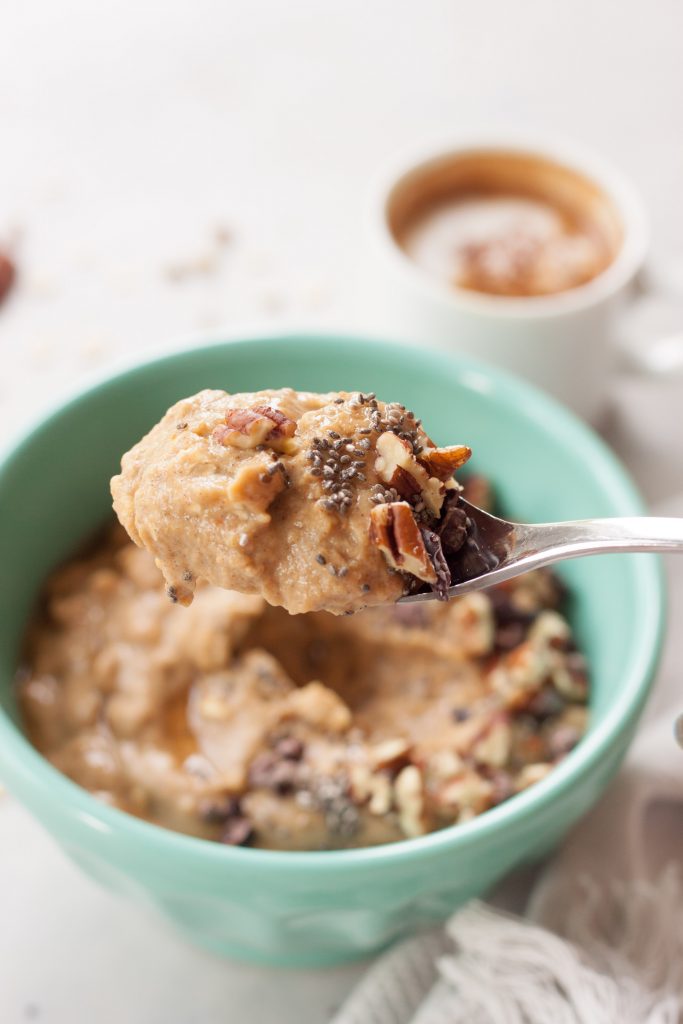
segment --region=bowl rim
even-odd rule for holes
[[[528,818],[570,793],[576,782],[597,767],[619,735],[634,725],[646,700],[661,651],[665,621],[665,589],[661,558],[640,554],[634,557],[634,580],[641,606],[634,650],[625,679],[605,717],[545,779],[468,822],[443,828],[425,835],[371,847],[323,851],[283,851],[227,846],[167,829],[104,804],[61,773],[37,751],[4,708],[0,708],[0,769],[8,790],[31,791],[61,805],[61,814],[71,819],[72,824],[106,839],[127,839],[143,842],[149,855],[197,857],[208,868],[244,867],[254,871],[271,869],[319,873],[360,870],[375,865],[399,865],[417,856],[435,856],[457,849],[467,849],[508,826],[522,827]],[[304,348],[330,344],[344,345],[360,357],[369,350],[390,352],[408,364],[429,364],[440,376],[455,372],[466,387],[486,393],[509,407],[523,408],[524,416],[562,446],[580,445],[599,476],[616,515],[643,514],[644,503],[625,468],[598,435],[555,399],[515,375],[459,353],[450,354],[357,333],[305,328],[245,335],[224,333],[219,337],[199,336],[192,344],[120,362],[46,408],[0,451],[0,490],[6,469],[33,443],[34,435],[83,402],[95,399],[98,392],[163,362],[167,364],[219,348],[256,351],[287,344]]]

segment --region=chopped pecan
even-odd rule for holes
[[[466,769],[457,777],[452,779],[438,791],[437,800],[443,806],[458,812],[458,821],[463,821],[474,815],[481,813],[491,805],[492,799],[492,784],[478,772],[473,769]]]
[[[429,557],[425,544],[410,507],[407,502],[395,502],[375,506],[370,513],[370,538],[379,547],[388,563],[393,568],[408,573],[430,584],[437,583],[437,573]]]
[[[315,680],[293,690],[287,697],[283,704],[283,720],[294,718],[300,720],[315,729],[319,729],[332,733],[342,733],[350,727],[352,721],[351,710],[334,691]]]
[[[477,763],[495,768],[501,768],[505,766],[509,757],[512,741],[512,733],[508,720],[502,715],[493,719],[489,724],[483,735],[478,740],[473,747],[471,753]]]
[[[558,658],[558,662],[552,671],[551,677],[552,683],[559,694],[567,701],[582,703],[586,701],[588,696],[588,676],[586,660],[582,654],[574,650]]]
[[[388,813],[391,808],[393,795],[391,781],[386,775],[374,775],[371,780],[370,785],[370,797],[368,805],[368,809],[371,814],[378,816],[382,816]]]
[[[442,481],[449,480],[457,469],[464,465],[471,457],[472,449],[462,444],[438,448],[426,448],[418,461],[426,469],[430,476],[435,477]]]
[[[466,764],[458,754],[451,750],[444,749],[438,751],[431,756],[428,762],[429,776],[432,781],[441,783],[451,780],[462,773]]]
[[[266,438],[273,428],[273,421],[252,409],[229,409],[225,415],[225,423],[215,428],[212,437],[216,442],[225,446],[231,446],[245,449],[254,447],[265,442]]]
[[[269,406],[256,406],[253,411],[269,419],[274,425],[267,438],[269,440],[292,437],[296,430],[296,422],[288,417],[280,411]]]
[[[556,611],[550,610],[544,610],[537,617],[529,630],[529,639],[534,643],[559,650],[567,650],[571,641],[571,631],[566,619]]]
[[[229,485],[227,493],[230,501],[243,507],[248,511],[258,514],[263,512],[268,508],[275,498],[286,487],[286,478],[282,472],[269,472],[272,464],[256,459],[244,461],[240,466],[235,476]]]
[[[405,835],[412,837],[422,835],[427,831],[424,816],[424,799],[422,775],[416,765],[407,765],[399,774],[394,783],[394,796],[399,815],[400,825]]]
[[[514,779],[514,787],[517,792],[521,791],[543,780],[555,766],[551,763],[543,762],[536,762],[524,766],[517,774]]]
[[[434,515],[438,515],[443,504],[445,489],[440,479],[430,475],[425,467],[418,462],[409,443],[388,430],[379,436],[376,443],[377,457],[375,463],[375,469],[382,481],[388,486],[394,488],[403,498],[410,498],[419,494],[427,507]]]
[[[353,799],[358,805],[366,804],[370,813],[379,816],[386,814],[391,808],[393,797],[393,790],[391,778],[386,772],[373,773],[366,764],[351,764],[350,769],[350,792]]]
[[[410,744],[403,738],[384,740],[370,748],[369,755],[369,761],[374,770],[395,771],[403,767],[409,762]]]
[[[225,415],[225,422],[214,429],[212,436],[215,441],[222,445],[245,449],[254,448],[261,444],[291,437],[296,429],[296,423],[279,411],[267,406],[260,406],[250,409],[229,409]]]
[[[479,592],[475,592],[465,595],[459,599],[452,609],[452,615],[458,631],[459,642],[467,655],[475,657],[481,657],[490,653],[492,649],[494,640],[494,624],[490,601],[485,593]]]
[[[501,699],[506,707],[517,710],[526,706],[541,689],[548,675],[548,661],[543,651],[526,639],[502,657],[488,674],[488,680],[491,687]]]

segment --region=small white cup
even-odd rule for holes
[[[636,191],[622,172],[576,145],[500,133],[493,136],[471,136],[412,154],[383,175],[372,197],[369,221],[369,267],[364,279],[364,312],[372,327],[394,338],[467,353],[519,373],[561,399],[583,417],[594,421],[601,410],[615,363],[615,317],[644,261],[649,239],[648,218]],[[540,157],[572,169],[599,186],[615,207],[623,230],[623,240],[611,264],[588,283],[551,295],[524,297],[503,297],[452,287],[437,280],[413,262],[398,243],[390,227],[391,205],[400,191],[436,165],[482,150],[514,152]]]

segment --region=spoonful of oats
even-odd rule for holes
[[[170,600],[188,605],[199,580],[243,593],[256,594],[294,614],[317,610],[342,614],[397,600],[446,599],[563,558],[605,550],[683,550],[683,522],[676,520],[611,520],[526,527],[496,519],[469,502],[453,475],[472,455],[467,445],[435,446],[412,411],[397,403],[383,403],[373,394],[338,392],[320,394],[283,389],[234,394],[208,389],[175,404],[141,441],[123,456],[121,472],[111,482],[115,512],[135,543],[151,552],[165,579]]]

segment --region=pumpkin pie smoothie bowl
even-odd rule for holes
[[[313,511],[331,517],[325,566],[298,553],[304,586],[315,567],[320,606],[327,606],[326,586],[354,582],[354,602],[367,575],[349,579],[355,548],[334,550],[350,523],[369,534],[371,509],[406,502],[417,524],[437,533],[456,585],[464,560],[438,530],[449,509],[479,506],[524,522],[641,515],[643,507],[619,464],[599,440],[550,399],[485,364],[364,338],[315,334],[213,341],[161,356],[106,379],[64,403],[0,455],[0,529],[4,586],[0,586],[0,773],[3,783],[89,878],[144,910],[157,912],[189,941],[224,955],[270,964],[319,966],[368,955],[402,935],[435,923],[519,865],[543,855],[600,796],[624,755],[644,703],[658,654],[663,620],[661,583],[656,563],[648,556],[581,559],[486,590],[439,602],[427,582],[393,567],[374,547],[365,567],[422,592],[345,615],[319,610],[293,615],[262,592],[257,568],[248,595],[201,578],[200,565],[180,563],[167,582],[154,561],[162,552],[141,548],[112,519],[109,483],[126,453],[183,397],[213,386],[250,397],[266,386],[325,395],[344,388],[353,413],[372,419],[374,390],[381,419],[389,420],[379,399],[399,402],[394,429],[411,409],[439,447],[458,441],[474,450],[431,523],[422,522],[416,496],[369,501],[378,479],[378,432],[360,424],[369,447],[365,459],[333,446],[355,436],[330,424],[310,458]],[[316,504],[341,490],[329,450],[351,456],[351,504],[337,514]],[[165,592],[187,569],[195,573],[193,601],[188,607]],[[197,435],[215,472],[233,451]],[[289,461],[265,439],[262,451],[233,449],[236,457]],[[264,511],[276,523],[297,485],[295,478]],[[230,401],[221,391],[213,429],[224,423]],[[190,415],[174,420],[186,445],[192,424]]]
[[[410,411],[362,393],[310,394],[284,390],[235,395],[210,390],[176,404],[122,461],[122,473],[112,481],[115,509],[137,547],[118,526],[50,576],[30,628],[19,680],[20,702],[31,740],[63,773],[111,805],[168,828],[227,844],[286,850],[320,850],[379,845],[465,822],[544,778],[581,738],[587,725],[588,673],[563,613],[564,590],[550,572],[539,571],[489,590],[440,603],[394,604],[399,596],[427,586],[443,594],[455,555],[468,540],[466,517],[458,504],[461,493],[482,507],[491,506],[489,487],[478,477],[457,485],[452,474],[471,454],[464,445],[436,448]]]

